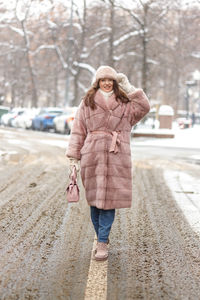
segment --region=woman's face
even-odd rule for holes
[[[113,90],[113,80],[108,78],[102,78],[104,79],[100,79],[99,84],[100,88],[105,92],[109,92]]]

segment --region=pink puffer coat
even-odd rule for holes
[[[128,95],[131,102],[123,103],[117,101],[114,94],[106,101],[100,91],[97,91],[95,98],[97,109],[93,110],[85,105],[84,101],[82,101],[76,114],[71,133],[69,144],[66,155],[80,160],[82,182],[85,188],[86,196],[89,205],[102,209],[126,208],[131,207],[132,197],[132,183],[130,137],[131,128],[149,112],[150,108],[149,102],[143,90],[139,89]]]

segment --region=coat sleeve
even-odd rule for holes
[[[84,110],[84,105],[83,101],[82,101],[76,113],[72,128],[69,142],[68,147],[66,151],[66,156],[69,157],[71,157],[80,160],[81,154],[80,156],[80,151],[83,146],[87,133]]]
[[[143,91],[142,89],[137,89],[132,93],[128,95],[128,96],[130,100],[130,121],[132,127],[134,125],[138,122],[149,112],[150,108],[149,100],[148,99],[146,95]]]

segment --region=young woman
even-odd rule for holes
[[[97,69],[95,79],[93,84],[81,102],[74,121],[68,148],[66,154],[70,161],[70,169],[74,164],[79,171],[78,161],[80,161],[81,175],[82,180],[86,193],[86,198],[90,208],[91,218],[97,237],[97,245],[95,255],[95,260],[105,260],[108,256],[108,238],[115,215],[115,209],[120,208],[127,208],[131,207],[132,197],[131,155],[130,144],[130,136],[131,128],[149,112],[150,108],[149,102],[144,92],[140,89],[135,89],[129,82],[126,76],[122,73],[118,73],[112,68],[108,66],[102,66]]]

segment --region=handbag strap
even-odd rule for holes
[[[71,180],[75,183],[77,179],[77,173],[75,165],[74,164],[72,171],[72,172],[69,177],[70,177]]]

